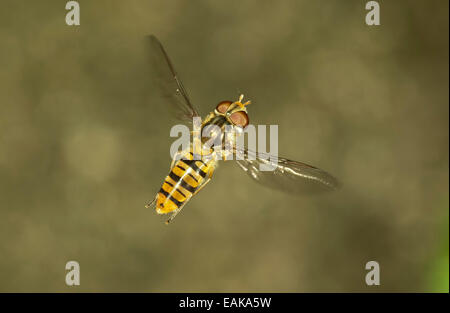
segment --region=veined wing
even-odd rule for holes
[[[153,34],[147,37],[150,52],[151,64],[161,90],[163,96],[171,106],[171,108],[174,112],[177,118],[192,123],[192,117],[199,116],[198,112],[192,104],[187,93],[168,56],[164,48],[158,39]]]
[[[245,149],[244,151],[240,152],[244,159],[236,161],[241,168],[255,181],[267,187],[289,193],[294,194],[316,193],[317,192],[336,190],[340,185],[337,179],[327,172],[313,166],[304,163],[291,160],[285,158],[279,157],[275,161],[271,161],[269,154],[263,154]],[[275,169],[272,171],[262,171],[260,167],[265,165]]]

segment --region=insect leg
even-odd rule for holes
[[[155,195],[155,198],[150,202],[145,205],[145,209],[146,207],[147,209],[152,207],[152,205],[153,207],[156,201],[157,195]]]
[[[208,177],[198,188],[194,193],[193,196],[197,194],[211,179],[214,171],[214,168],[211,168],[208,173]]]
[[[176,161],[178,160],[178,156],[181,155],[183,155],[187,152],[183,151],[180,151],[176,152],[171,162],[170,168],[170,172],[172,170],[174,166]],[[154,199],[150,202],[145,205],[145,208],[151,208],[155,203],[157,196],[157,194],[156,194]]]
[[[179,155],[183,155],[185,153],[178,151],[177,151],[172,159],[170,167],[170,171],[172,170],[174,166],[176,161],[178,161],[178,157]]]
[[[175,217],[182,209],[188,201],[187,201],[184,203],[177,209],[172,213],[170,217],[165,223],[168,224],[172,221]]]

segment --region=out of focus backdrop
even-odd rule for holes
[[[6,1],[0,3],[0,292],[106,291],[111,292],[360,292],[448,291],[449,150],[449,1],[380,1],[381,26],[366,26],[365,1],[255,1],[80,1],[81,26],[66,26],[66,1]],[[192,99],[203,115],[211,111],[220,100],[236,99],[240,91],[253,102],[248,108],[252,124],[279,124],[279,155],[309,163],[331,172],[343,182],[342,190],[319,196],[294,196],[272,191],[256,184],[230,161],[218,168],[213,181],[194,198],[168,227],[164,224],[165,218],[143,207],[157,193],[170,166],[169,148],[174,139],[168,133],[175,122],[154,83],[144,39],[147,34],[155,34],[165,46]],[[65,286],[65,263],[71,260],[80,262],[81,286]],[[381,265],[381,286],[367,286],[365,263],[374,260]]]

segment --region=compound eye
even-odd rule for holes
[[[249,124],[249,119],[247,114],[243,111],[239,111],[230,115],[230,118],[233,123],[237,126],[244,128]]]
[[[219,103],[216,108],[217,111],[222,114],[225,114],[228,108],[232,103],[231,101],[223,101]]]

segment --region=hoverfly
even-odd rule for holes
[[[242,152],[245,158],[236,161],[240,168],[246,172],[255,181],[267,187],[292,194],[303,192],[337,189],[339,183],[333,176],[322,170],[307,164],[278,157],[276,164],[270,164],[274,167],[273,171],[260,171],[260,164],[267,164],[271,158],[245,148]],[[166,222],[167,225],[178,214],[191,198],[197,194],[211,179],[214,171],[218,165],[218,158],[203,159],[194,157],[195,153],[191,144],[190,149],[179,153],[183,155],[173,158],[169,174],[165,179],[160,190],[152,201],[145,206],[155,208],[156,212],[160,214],[172,213],[170,217]],[[195,117],[199,117],[199,113],[192,103],[163,46],[155,36],[151,35],[148,38],[151,53],[158,76],[166,90],[169,102],[180,120],[191,121]],[[212,112],[208,114],[201,124],[201,128],[210,125],[217,125],[222,128],[226,125],[238,126],[244,129],[249,123],[247,108],[251,101],[243,102],[243,95],[236,101],[220,101]]]

